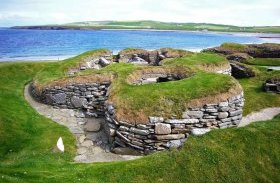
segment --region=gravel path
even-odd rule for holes
[[[242,118],[242,120],[238,127],[242,127],[254,122],[260,121],[264,121],[273,119],[276,115],[280,114],[280,107],[276,107],[274,108],[267,108],[263,109],[260,111],[251,113],[248,115]]]
[[[101,162],[118,161],[123,161],[135,159],[142,157],[140,156],[136,156],[120,155],[112,153],[109,150],[108,143],[108,139],[105,133],[102,129],[97,132],[89,132],[85,131],[85,124],[90,123],[105,123],[104,119],[100,118],[85,118],[79,110],[55,108],[49,105],[44,104],[40,103],[33,99],[33,98],[30,94],[29,89],[29,85],[25,86],[24,94],[25,98],[32,107],[40,114],[50,119],[59,124],[67,127],[70,131],[76,138],[77,154],[74,159],[76,162],[83,163]]]

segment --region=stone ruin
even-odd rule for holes
[[[273,78],[266,80],[263,86],[264,90],[264,91],[269,92],[277,93],[280,94],[280,77],[277,77]]]

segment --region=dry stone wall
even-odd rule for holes
[[[225,101],[214,104],[209,104],[196,108],[188,108],[182,115],[181,119],[166,119],[162,117],[158,117],[150,116],[148,124],[140,124],[134,125],[129,122],[121,121],[117,120],[115,116],[116,110],[113,104],[108,103],[107,101],[109,93],[110,82],[104,82],[100,83],[73,84],[63,87],[57,86],[46,88],[39,95],[35,87],[31,87],[31,93],[36,99],[42,102],[59,108],[82,109],[87,117],[101,117],[105,115],[105,122],[104,126],[106,134],[108,135],[111,146],[111,150],[118,148],[130,148],[142,154],[148,154],[157,151],[168,149],[175,147],[181,147],[187,139],[189,135],[201,135],[208,132],[212,129],[225,128],[237,126],[240,122],[242,118],[242,110],[244,103],[243,92],[239,95],[232,97]]]
[[[33,85],[31,91],[34,97],[38,100],[46,104],[61,108],[77,109],[81,109],[85,110],[87,115],[93,117],[104,116],[104,104],[108,97],[108,93],[110,82],[103,82],[99,83],[76,84],[74,83],[70,85],[64,86],[66,87],[57,86],[46,88],[42,92],[38,92]]]
[[[237,126],[240,122],[242,118],[242,110],[244,103],[243,92],[242,94],[229,98],[228,100],[214,104],[208,104],[198,108],[188,108],[183,114],[181,119],[166,119],[162,117],[149,117],[149,124],[144,124],[132,125],[130,122],[118,121],[115,117],[115,110],[116,110],[112,104],[106,104],[105,115],[108,136],[110,136],[110,141],[115,149],[120,147],[125,148],[130,147],[144,154],[149,154],[149,153],[182,146],[187,139],[189,135],[201,135],[208,132],[212,129],[227,128]]]

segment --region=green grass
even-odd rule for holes
[[[247,64],[253,65],[268,66],[280,66],[280,58],[252,58],[254,59],[250,59],[244,62]]]
[[[243,52],[247,47],[247,46],[243,44],[236,43],[226,42],[228,43],[224,43],[219,47],[223,48],[235,51],[238,51]]]
[[[47,65],[41,70],[40,69],[40,74],[36,75],[34,79],[37,82],[41,84],[47,83],[50,81],[56,80],[60,78],[64,78],[66,76],[68,69],[73,68],[79,67],[79,64],[85,60],[89,58],[91,58],[100,55],[108,54],[111,51],[104,49],[97,49],[99,50],[95,50],[89,51],[75,57],[70,58],[59,62],[56,62],[50,63]]]
[[[1,76],[0,81],[0,182],[32,182],[36,183],[45,182],[148,182],[192,182],[278,182],[280,178],[280,116],[270,121],[253,124],[243,128],[236,128],[213,131],[201,137],[191,137],[182,149],[162,152],[147,156],[141,159],[127,162],[98,163],[92,164],[80,164],[72,163],[75,151],[75,140],[69,131],[65,128],[40,115],[28,105],[23,96],[24,85],[33,79],[36,74],[53,63],[0,63],[0,69]],[[260,68],[260,75],[256,78],[245,79],[240,81],[244,88],[246,100],[245,104],[249,102],[252,109],[245,109],[249,112],[257,109],[254,105],[261,103],[261,108],[272,105],[265,101],[279,98],[273,105],[280,106],[279,96],[261,92],[259,88],[262,80],[279,73],[275,72],[269,73]],[[66,152],[62,154],[53,152],[53,148],[60,135],[64,140]],[[118,69],[123,72],[129,72],[135,69],[132,65],[125,64]],[[105,69],[113,71],[114,65]]]
[[[271,93],[267,93],[263,91],[262,86],[263,84],[266,80],[275,76],[280,76],[280,71],[274,71],[268,72],[266,68],[259,67],[257,66],[253,66],[255,71],[257,72],[256,76],[252,78],[246,78],[237,80],[239,81],[239,82],[242,86],[244,90],[245,94],[245,105],[243,109],[243,113],[244,115],[248,114],[253,111],[258,111],[264,108],[269,107],[279,107],[280,105],[280,99],[279,94]]]

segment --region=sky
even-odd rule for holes
[[[127,20],[152,20],[168,22],[183,22],[206,23],[226,24],[242,26],[262,26],[267,25],[280,26],[280,0],[0,0],[0,27],[4,27],[20,25],[33,25],[56,24],[60,24],[81,21],[118,20],[126,21]]]

